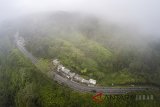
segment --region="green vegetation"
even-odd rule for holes
[[[61,85],[54,81],[51,76],[46,75],[52,66],[50,64],[52,59],[57,58],[67,67],[75,72],[80,74],[85,77],[97,79],[99,85],[113,85],[123,84],[146,83],[146,84],[150,83],[159,84],[160,78],[160,45],[157,41],[141,45],[139,41],[134,44],[135,40],[126,36],[121,36],[123,33],[113,30],[112,27],[102,24],[93,18],[85,19],[75,19],[74,15],[67,15],[66,17],[57,15],[48,17],[40,17],[43,19],[35,22],[31,18],[26,20],[18,20],[18,24],[7,27],[0,27],[0,107],[107,107],[159,107],[159,92],[146,92],[146,94],[152,94],[155,96],[155,100],[147,101],[135,101],[135,99],[119,99],[108,100],[108,99],[101,103],[97,103],[92,100],[93,93],[78,93],[64,85]],[[35,65],[34,65],[17,49],[14,43],[14,35],[18,28],[20,35],[24,37],[26,41],[26,48],[41,60]],[[120,36],[114,36],[119,34]]]
[[[40,58],[45,58],[43,59],[50,60],[56,58],[58,58],[61,62],[64,65],[73,71],[83,76],[87,76],[87,77],[96,79],[97,80],[99,85],[103,85],[107,86],[108,85],[110,86],[112,83],[117,85],[120,84],[125,84],[144,83],[149,84],[147,83],[160,84],[156,81],[160,76],[158,72],[159,65],[157,64],[160,63],[160,62],[153,57],[154,54],[158,54],[158,52],[149,49],[144,51],[139,49],[136,47],[129,48],[129,46],[124,49],[120,49],[120,47],[116,46],[115,48],[111,48],[108,44],[108,49],[104,44],[99,42],[99,40],[93,40],[93,38],[89,38],[84,34],[79,31],[75,32],[76,31],[64,31],[63,34],[58,34],[55,36],[48,35],[42,36],[35,35],[32,39],[30,36],[24,37],[28,41],[26,44],[26,48],[36,56]],[[152,74],[150,73],[154,71],[154,76]],[[154,79],[151,79],[151,74]],[[102,36],[96,35],[100,37]],[[159,56],[156,57],[159,58]],[[150,54],[145,54],[148,53]],[[156,80],[155,77],[156,75]]]
[[[106,74],[104,80],[101,81],[104,86],[106,84],[111,85],[111,83],[116,83],[114,85],[126,84],[126,83],[130,82],[131,84],[134,83],[132,84],[136,83],[143,82],[145,83],[145,79],[137,76],[137,75],[132,74],[125,69],[119,72],[110,73],[109,75],[109,72],[107,76]]]
[[[44,59],[42,59],[38,60],[38,62],[36,63],[36,67],[41,71],[45,73],[49,71],[50,62],[48,60]]]
[[[93,78],[97,80],[99,85],[103,85],[118,84],[156,84],[160,85],[158,81],[160,81],[160,77],[159,70],[160,60],[157,60],[160,58],[159,45],[158,39],[157,41],[148,40],[147,38],[136,38],[139,34],[132,32],[127,31],[127,29],[122,29],[103,22],[93,17],[79,18],[73,15],[68,14],[65,18],[60,15],[62,14],[54,14],[49,17],[44,17],[38,18],[36,22],[30,18],[26,21],[31,21],[26,28],[25,19],[17,26],[16,26],[19,31],[20,35],[24,37],[26,41],[26,48],[35,56],[49,61],[57,57],[61,62],[64,65],[73,71],[89,78]],[[137,35],[136,37],[133,35]]]
[[[129,99],[121,99],[115,98],[111,100],[106,99],[101,103],[97,103],[92,100],[92,94],[82,93],[75,92],[67,87],[59,85],[52,80],[47,77],[42,73],[36,69],[34,65],[33,65],[25,58],[23,56],[17,49],[14,49],[8,56],[7,62],[5,67],[1,68],[0,75],[1,79],[0,84],[0,96],[0,106],[3,107],[10,107],[8,106],[17,107],[76,107],[74,106],[80,107],[84,107],[88,106],[95,107],[104,107],[108,106],[121,107],[135,107],[135,106],[139,107],[146,106],[144,107],[154,106],[158,107],[159,103],[159,102],[155,100],[151,101],[139,101],[137,102],[133,99],[127,100]]]

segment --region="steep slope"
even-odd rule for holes
[[[51,19],[40,21],[38,19],[36,23],[32,23],[32,19],[28,20],[28,22],[24,21],[20,22],[18,26],[9,25],[4,27],[0,27],[0,94],[0,107],[67,107],[91,107],[104,107],[108,106],[121,107],[135,106],[140,107],[148,107],[153,106],[157,107],[160,105],[158,97],[155,96],[160,93],[149,93],[154,95],[155,100],[151,101],[137,101],[134,99],[121,99],[117,98],[113,99],[107,99],[101,103],[95,103],[92,99],[92,94],[77,93],[67,87],[58,84],[43,74],[27,59],[15,48],[13,36],[19,29],[20,35],[24,37],[26,41],[26,48],[36,56],[40,58],[45,58],[45,62],[54,58],[59,58],[65,65],[83,75],[93,77],[98,80],[99,84],[108,85],[112,83],[117,83],[140,82],[145,82],[147,79],[147,83],[151,82],[159,84],[159,69],[160,61],[159,63],[160,55],[159,42],[153,42],[150,46],[153,50],[148,51],[124,50],[120,52],[114,51],[120,48],[114,48],[109,45],[107,41],[110,41],[109,36],[105,38],[101,38],[101,40],[93,39],[86,35],[78,29],[76,24],[76,30],[70,31],[68,26],[66,23],[66,28],[63,27],[63,22],[61,21],[56,23],[62,22],[62,27],[63,28],[51,24],[51,22],[55,19],[51,18]],[[87,73],[80,72],[87,67]],[[96,38],[100,37],[101,33],[97,33]],[[57,20],[59,20],[61,16],[57,15]]]

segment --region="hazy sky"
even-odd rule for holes
[[[0,19],[1,21],[5,19],[16,17],[21,15],[26,14],[33,12],[50,11],[62,10],[65,11],[78,11],[88,13],[95,14],[99,16],[104,19],[108,19],[114,21],[118,23],[123,23],[131,25],[137,26],[141,29],[146,31],[150,33],[160,34],[160,0],[0,0]]]

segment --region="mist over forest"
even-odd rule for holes
[[[53,1],[49,0],[34,0],[36,1],[28,0],[4,0],[0,1],[0,28],[0,107],[76,107],[83,107],[90,106],[95,107],[99,106],[104,107],[108,106],[121,107],[142,107],[159,106],[159,91],[146,90],[140,94],[149,94],[154,95],[155,100],[146,102],[138,102],[132,99],[121,99],[121,101],[116,99],[109,101],[108,100],[100,104],[97,103],[92,100],[93,93],[88,93],[78,92],[64,84],[60,84],[54,80],[53,72],[56,72],[56,67],[52,63],[53,59],[58,59],[65,67],[86,79],[94,78],[97,81],[96,86],[101,87],[117,87],[121,89],[125,87],[133,88],[150,87],[159,89],[160,85],[160,20],[159,22],[160,16],[159,1],[153,0],[154,1],[145,0],[137,1],[139,0],[131,1],[123,0],[119,1],[111,0],[106,1],[104,0],[99,1],[95,0],[91,1],[83,0],[79,0],[75,1],[71,0],[66,1],[66,0]],[[18,49],[15,37],[16,34],[23,38],[25,42],[24,48],[39,60],[36,64],[35,64]],[[130,93],[135,95],[138,93]]]

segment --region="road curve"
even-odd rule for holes
[[[101,92],[109,95],[120,94],[125,94],[131,92],[135,92],[142,91],[150,89],[149,87],[130,87],[124,88],[108,87],[101,87],[93,86],[95,87],[90,87],[86,85],[78,83],[74,81],[72,81],[68,79],[61,76],[55,72],[54,73],[54,80],[61,84],[67,85],[69,87],[77,91],[84,92],[93,92],[93,93],[97,92]],[[33,64],[36,64],[38,61],[38,59],[33,56],[30,52],[28,52],[24,46],[25,45],[23,45],[19,42],[17,38],[15,38],[16,45],[19,50],[28,58],[30,59]],[[156,87],[155,90],[157,90]]]
[[[98,87],[96,86],[92,87],[86,86],[86,85],[75,82],[63,77],[56,73],[55,72],[54,79],[54,80],[61,84],[64,84],[75,90],[83,92],[101,92],[109,95],[118,94],[125,94],[131,92],[143,91],[147,89],[148,88],[142,87],[132,87],[124,88],[108,87]]]

